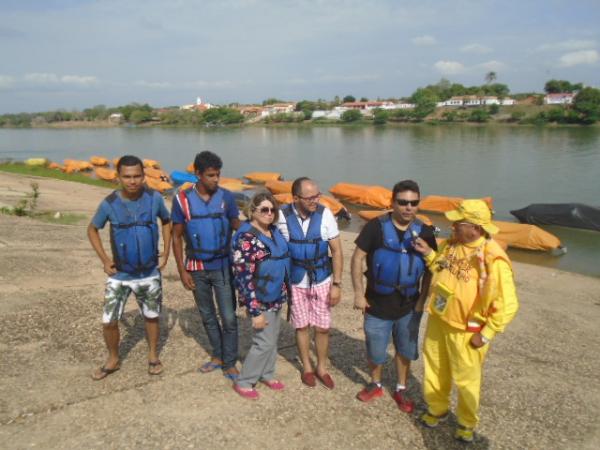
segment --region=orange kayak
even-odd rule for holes
[[[381,186],[374,186],[346,183],[338,183],[330,188],[330,192],[339,200],[345,201],[356,204],[385,209],[390,208],[391,202],[392,191]]]
[[[380,216],[386,213],[391,212],[391,210],[362,210],[358,212],[359,217],[360,217],[367,221]],[[433,225],[433,223],[427,215],[417,214],[416,217],[422,222],[428,225]]]
[[[555,250],[563,247],[562,246],[560,239],[554,235],[534,225],[500,221],[492,221],[500,229],[499,233],[494,236],[495,240],[506,243],[510,247],[532,250],[538,250],[542,251]]]
[[[267,181],[272,180],[281,180],[281,174],[273,172],[252,172],[244,175],[244,177],[252,182],[257,183],[263,184]]]
[[[144,159],[143,162],[145,168],[151,168],[160,169],[161,167],[159,162],[155,160],[148,159]]]
[[[85,171],[94,169],[90,162],[77,160],[65,159],[64,162],[64,168],[63,170],[67,173],[71,173],[79,171]]]
[[[337,217],[350,218],[350,214],[344,206],[344,205],[334,198],[327,196],[321,196],[319,203],[329,208],[333,213]],[[275,199],[281,204],[288,204],[293,201],[293,197],[291,193],[282,193],[278,194],[274,194]]]
[[[145,181],[147,186],[159,192],[163,193],[173,188],[173,185],[165,181],[163,181],[159,179],[150,177],[146,177]]]
[[[106,158],[98,156],[93,156],[91,157],[90,158],[90,162],[95,166],[108,166],[109,164],[109,160]]]
[[[145,174],[147,178],[152,178],[168,182],[170,181],[169,176],[168,174],[163,171],[162,170],[151,167],[145,167],[144,170],[144,174]]]
[[[56,169],[63,170],[64,168],[64,166],[58,163],[54,162],[50,162],[48,166],[49,169]]]
[[[460,197],[451,197],[434,195],[430,195],[423,198],[420,203],[419,208],[423,210],[435,212],[447,212],[456,209],[464,199]],[[480,198],[487,203],[490,209],[493,209],[493,201],[491,197]]]
[[[290,181],[270,180],[265,183],[265,187],[274,194],[291,193],[292,183],[294,182]]]
[[[95,167],[94,170],[95,173],[97,178],[107,181],[111,181],[112,182],[117,181],[117,172],[113,169],[102,167]]]

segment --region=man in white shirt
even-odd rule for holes
[[[315,387],[317,378],[327,389],[334,389],[334,383],[327,370],[327,364],[329,340],[329,329],[331,325],[331,307],[336,305],[341,300],[341,278],[343,263],[342,249],[336,220],[330,209],[318,203],[321,195],[318,185],[306,176],[294,180],[292,187],[293,203],[282,207],[277,225],[289,244],[291,263],[290,285],[292,290],[291,313],[291,322],[295,329],[298,349],[303,367],[302,382],[309,387]],[[310,327],[314,327],[317,358],[316,370],[314,370],[309,354],[310,342]]]

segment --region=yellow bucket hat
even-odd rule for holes
[[[488,234],[496,234],[500,230],[491,222],[492,214],[487,204],[483,200],[477,199],[466,199],[468,200],[463,200],[457,209],[445,213],[446,218],[453,222],[464,221],[481,226]]]

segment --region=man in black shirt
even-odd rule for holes
[[[437,248],[433,227],[422,223],[416,216],[420,199],[419,185],[411,180],[404,180],[394,186],[392,196],[392,211],[368,222],[355,241],[356,247],[352,259],[352,278],[355,296],[354,307],[363,311],[367,351],[372,382],[356,396],[359,400],[367,402],[384,394],[381,382],[382,368],[387,356],[387,348],[391,335],[394,339],[396,368],[398,381],[393,397],[401,410],[409,414],[414,410],[414,402],[406,397],[406,387],[411,360],[418,359],[418,331],[424,303],[428,292],[431,276],[422,257],[413,247],[414,238],[421,237],[433,248]],[[367,283],[366,294],[363,285],[363,263],[366,259],[367,269]]]

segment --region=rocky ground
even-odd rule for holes
[[[347,268],[344,273],[344,300],[335,310],[331,342],[331,373],[337,384],[333,391],[305,388],[300,382],[293,333],[286,323],[281,330],[278,374],[288,387],[282,393],[260,389],[261,397],[257,402],[246,401],[232,391],[230,382],[219,373],[201,374],[196,370],[207,357],[207,339],[190,294],[181,286],[172,260],[164,274],[164,313],[161,319],[161,358],[165,366],[164,374],[155,378],[147,374],[143,323],[131,298],[122,325],[122,370],[97,383],[89,375],[104,361],[100,318],[105,275],[85,236],[85,223],[71,226],[43,223],[32,219],[0,215],[0,448],[30,448],[289,448],[432,449],[461,448],[452,438],[454,420],[434,431],[421,428],[415,418],[399,412],[390,395],[365,405],[354,398],[367,380],[361,315],[352,309],[351,285]],[[494,339],[485,370],[480,423],[474,448],[515,449],[594,448],[600,446],[600,365],[597,329],[600,322],[600,279],[515,263],[521,310],[505,334]],[[38,179],[41,194],[38,209],[75,212],[90,216],[108,190],[56,180]],[[13,204],[29,190],[30,178],[0,173],[0,204]],[[423,409],[421,397],[422,363],[415,363],[410,391]],[[242,356],[249,347],[250,329],[248,320],[242,320],[240,338]],[[355,236],[343,233],[345,259],[348,264]],[[383,378],[387,387],[394,385],[394,373],[388,364]]]

